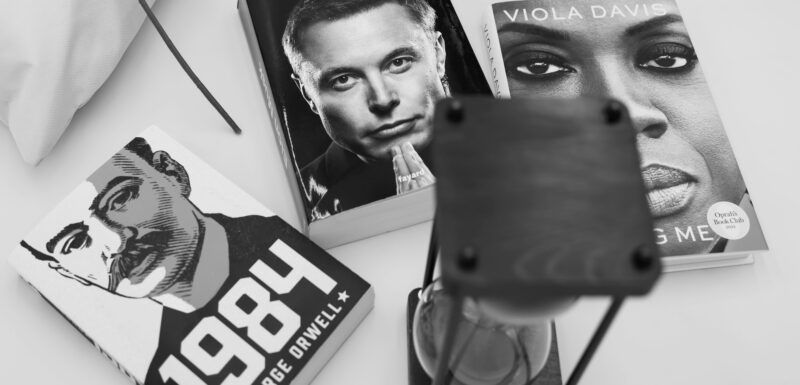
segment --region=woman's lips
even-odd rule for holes
[[[382,125],[368,135],[372,137],[381,140],[391,139],[395,137],[403,135],[411,131],[416,125],[417,117],[400,120]]]
[[[642,174],[647,192],[647,199],[652,215],[657,218],[671,215],[682,210],[689,205],[696,189],[697,181],[695,178],[683,171],[668,167],[659,165],[652,165],[642,169]]]

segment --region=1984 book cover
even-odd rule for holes
[[[627,105],[635,128],[642,161],[642,173],[648,192],[647,198],[655,221],[655,234],[668,270],[675,264],[694,263],[696,267],[709,267],[737,253],[740,257],[736,262],[746,262],[750,252],[767,250],[767,246],[745,184],[701,68],[698,57],[677,6],[673,0],[608,0],[586,1],[525,0],[494,2],[487,11],[484,33],[492,67],[491,84],[496,97],[569,97],[589,95],[615,98]]]
[[[427,187],[435,182],[428,156],[434,105],[438,99],[457,93],[491,93],[450,0],[240,0],[239,8],[288,174],[304,219],[309,224],[311,237],[325,248],[432,218],[432,195]],[[396,196],[409,197],[409,204],[383,203]]]
[[[156,128],[149,129],[126,145],[79,186],[24,239],[9,259],[20,275],[137,384],[249,384],[308,383],[372,308],[374,295],[370,285]]]

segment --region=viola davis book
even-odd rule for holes
[[[127,144],[68,195],[14,250],[9,260],[18,273],[125,374],[136,384],[210,385],[215,384],[308,384],[374,306],[374,291],[369,284],[158,129],[152,126]]]
[[[607,0],[585,1],[525,0],[493,2],[486,11],[482,32],[490,58],[491,72],[490,83],[495,97],[572,97],[588,95],[614,98],[624,103],[630,111],[642,160],[641,169],[647,190],[647,199],[655,221],[655,235],[663,256],[665,269],[670,271],[747,263],[752,261],[752,253],[767,250],[767,245],[749,194],[702,70],[700,62],[676,3],[671,0]]]
[[[315,242],[327,248],[432,219],[434,200],[432,188],[436,180],[429,160],[433,111],[436,100],[455,94],[492,94],[450,0],[239,0],[238,7],[284,164],[304,229]]]

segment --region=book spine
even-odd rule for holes
[[[494,4],[487,6],[485,11],[482,35],[488,54],[491,77],[489,80],[493,95],[497,98],[510,98],[510,92],[502,53],[494,14]]]
[[[456,10],[451,0],[428,0],[429,4],[435,9],[438,16],[437,28],[443,35],[448,58],[458,57],[458,60],[448,59],[446,64],[450,89],[453,95],[466,94],[489,94],[491,89],[485,78],[484,74]]]
[[[130,380],[132,384],[139,385],[143,385],[142,381],[137,380],[135,376],[122,365],[119,361],[115,359],[107,352],[85,332],[78,326],[65,314],[51,301],[43,294],[30,282],[28,280],[21,276],[23,280],[69,323],[105,357],[112,362],[113,365],[125,376]]]
[[[290,146],[284,133],[283,126],[272,89],[269,82],[265,66],[251,16],[247,0],[238,0],[238,8],[244,32],[257,74],[269,117],[284,169],[294,200],[301,226],[301,231],[307,235],[309,230],[309,217],[305,207],[301,190],[297,177],[296,166],[290,151]]]

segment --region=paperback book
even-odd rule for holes
[[[496,97],[572,97],[586,95],[609,97],[626,104],[636,130],[649,206],[655,221],[655,235],[662,254],[665,270],[670,271],[747,263],[752,262],[752,253],[767,250],[767,245],[749,194],[701,68],[698,57],[676,3],[672,0],[615,0],[581,1],[524,0],[494,2],[487,8],[483,32],[490,59],[492,91]]]
[[[18,273],[125,374],[136,384],[308,384],[374,306],[374,291],[369,284],[158,129],[152,126],[116,153],[63,200],[14,250],[9,260]]]
[[[492,94],[450,0],[373,1],[367,0],[239,0],[239,10],[289,182],[294,192],[301,220],[311,239],[326,248],[429,220],[433,215],[433,185],[436,179],[429,159],[433,111],[436,100],[455,94]]]

